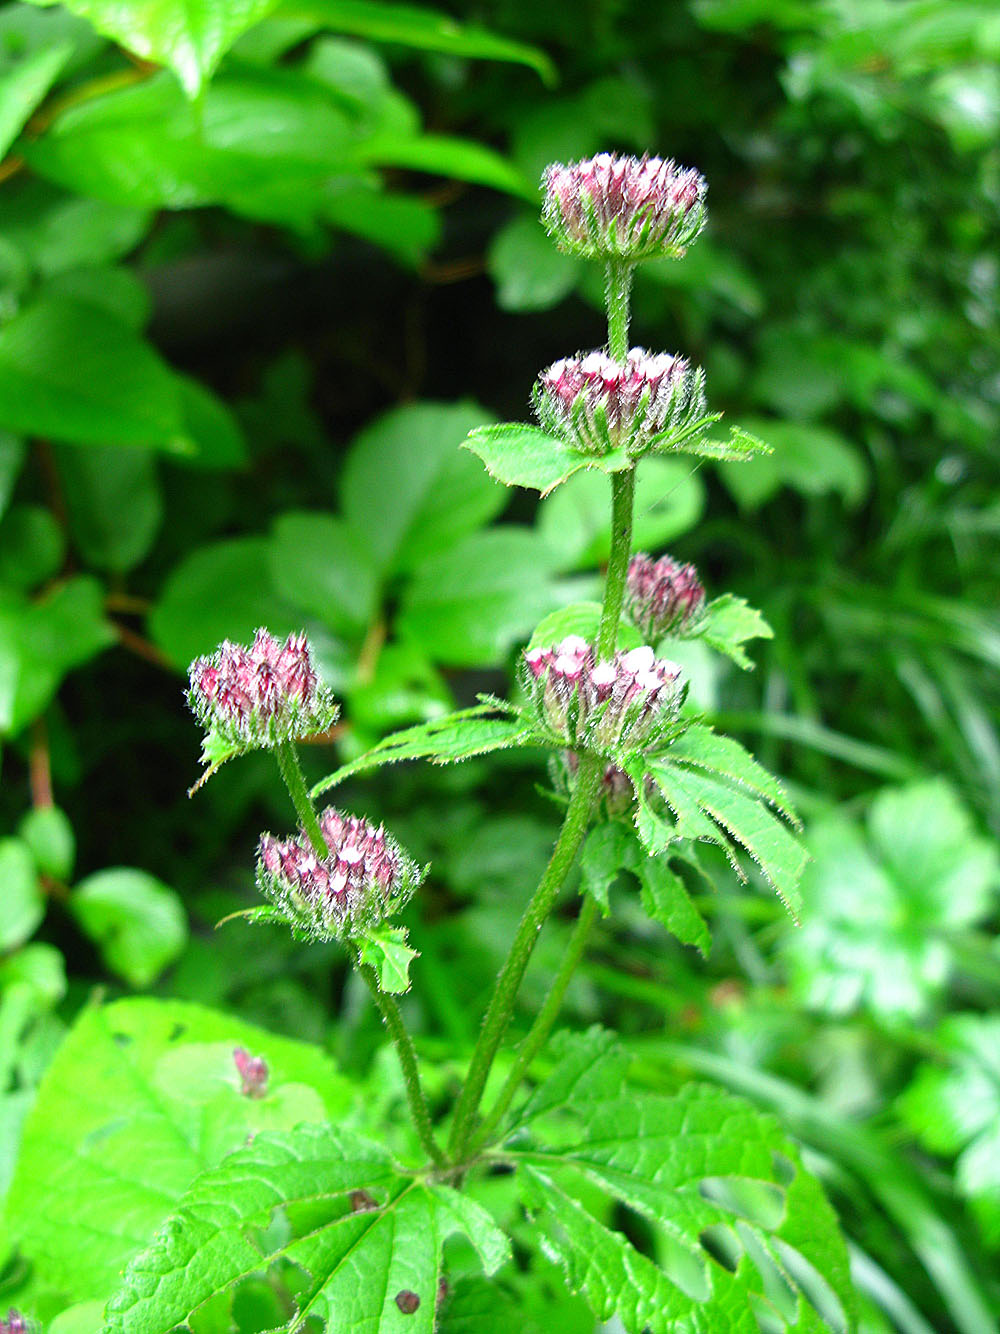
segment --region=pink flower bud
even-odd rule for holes
[[[542,218],[558,248],[569,253],[602,260],[617,258],[634,261],[653,256],[681,256],[704,227],[706,182],[694,169],[678,167],[672,160],[646,156],[640,158],[602,153],[590,159],[568,164],[554,163],[545,168],[542,183],[545,194]]]
[[[639,457],[652,447],[670,449],[669,438],[652,446],[655,437],[679,431],[706,414],[702,372],[692,369],[684,357],[650,353],[636,347],[620,363],[601,351],[561,359],[540,374],[533,391],[533,406],[541,427],[583,453],[602,455],[621,448],[630,456]]]
[[[251,1057],[245,1048],[238,1046],[233,1051],[234,1062],[242,1081],[241,1093],[247,1098],[264,1098],[267,1092],[268,1066],[262,1057]]]
[[[681,637],[696,627],[704,608],[705,593],[694,565],[682,565],[667,555],[655,561],[645,553],[637,553],[631,560],[628,571],[624,608],[629,618],[654,643],[668,633]]]
[[[597,662],[593,648],[574,635],[551,647],[543,658],[536,649],[525,653],[524,687],[541,728],[574,748],[617,757],[621,751],[652,749],[669,738],[676,723],[683,694],[678,666],[670,661],[657,659],[649,646],[618,652],[613,659]]]
[[[249,648],[224,641],[213,656],[197,659],[190,667],[187,701],[203,728],[243,750],[273,746],[280,742],[325,731],[335,722],[339,710],[327,688],[318,681],[304,634],[290,635],[283,645],[262,627]]]
[[[25,1319],[19,1312],[12,1308],[9,1311],[5,1321],[0,1322],[0,1334],[28,1334],[29,1327]]]
[[[364,819],[327,808],[319,817],[320,829],[329,853],[320,859],[303,830],[284,842],[267,833],[260,837],[257,877],[260,890],[280,908],[293,927],[315,940],[349,937],[365,927],[377,924],[403,905],[422,881],[425,874],[380,827],[376,828]]]

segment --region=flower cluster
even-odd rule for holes
[[[624,604],[625,613],[650,642],[656,642],[664,635],[670,633],[681,636],[690,631],[698,622],[704,609],[705,593],[696,568],[692,564],[682,565],[667,554],[656,560],[644,553],[638,553],[631,558],[628,570]]]
[[[260,838],[257,878],[262,892],[276,904],[291,923],[314,939],[330,939],[349,936],[384,919],[408,899],[423,878],[423,873],[381,826],[377,828],[363,819],[328,808],[319,816],[319,826],[329,854],[320,858],[303,831],[284,841],[266,833]]]
[[[266,1061],[260,1057],[252,1057],[244,1047],[238,1045],[233,1051],[233,1060],[241,1079],[241,1092],[244,1097],[256,1099],[266,1097],[269,1071]]]
[[[10,1308],[6,1320],[0,1322],[0,1334],[28,1334],[28,1326],[23,1316],[16,1310]]]
[[[524,651],[527,690],[540,723],[575,749],[588,749],[604,755],[615,755],[622,749],[651,749],[672,732],[683,695],[679,666],[666,660],[658,660],[649,646],[618,652],[613,658],[598,663],[593,647],[579,636],[570,635],[551,648],[536,647]]]
[[[545,195],[542,218],[560,250],[590,258],[636,260],[659,255],[680,257],[704,227],[706,183],[698,171],[677,166],[672,160],[646,156],[640,158],[602,153],[592,158],[567,165],[555,162],[546,168],[542,182]]]
[[[630,351],[621,363],[600,350],[561,359],[540,374],[533,391],[533,405],[541,427],[584,453],[602,455],[622,447],[631,458],[643,455],[658,436],[669,433],[661,443],[669,449],[670,437],[703,416],[706,410],[703,372],[693,369],[684,357],[650,353],[638,348]]]
[[[190,668],[188,702],[202,727],[242,749],[273,746],[277,743],[327,730],[336,720],[338,710],[327,688],[318,680],[305,634],[291,634],[283,644],[262,627],[249,648],[224,641],[212,656],[195,659]]]

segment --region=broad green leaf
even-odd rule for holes
[[[329,29],[378,42],[386,42],[458,56],[519,63],[533,68],[548,85],[556,81],[556,69],[543,51],[472,24],[456,22],[451,16],[432,9],[401,4],[381,3],[376,7],[361,0],[283,0],[279,12],[281,17],[304,18]]]
[[[35,1269],[38,1284],[62,1297],[62,1304],[105,1297],[120,1280],[124,1263],[151,1238],[192,1180],[259,1129],[291,1126],[300,1121],[346,1120],[355,1101],[354,1085],[340,1076],[320,1049],[277,1036],[233,1017],[187,1003],[134,999],[83,1011],[47,1072],[25,1126],[22,1148],[8,1199],[6,1220],[9,1235]],[[258,1099],[244,1098],[231,1053],[237,1045],[264,1059],[268,1067],[268,1096]],[[308,1085],[313,1101],[288,1094]]]
[[[196,96],[227,50],[241,33],[263,18],[274,8],[276,0],[131,0],[126,6],[111,0],[68,0],[67,9],[90,22],[96,30],[144,59],[169,66],[175,73],[190,96]],[[30,0],[41,5],[51,0]]]
[[[595,602],[577,602],[553,612],[541,620],[531,635],[528,647],[539,645],[550,646],[569,635],[578,635],[591,642],[596,642],[602,611],[601,603]],[[624,622],[619,626],[618,643],[619,648],[637,647],[642,643],[640,633],[633,627]]]
[[[439,1214],[454,1219],[455,1229],[465,1234],[479,1256],[486,1275],[492,1275],[511,1258],[511,1248],[509,1238],[498,1228],[491,1215],[469,1195],[442,1184],[430,1184],[430,1191],[434,1197]]]
[[[149,450],[134,448],[127,451],[110,447],[93,446],[83,449],[66,446],[59,452],[59,467],[66,484],[66,498],[73,542],[89,565],[122,574],[141,562],[151,549],[163,520],[163,505],[155,457]]]
[[[50,276],[46,284],[46,295],[69,299],[82,304],[95,305],[139,333],[150,319],[152,301],[149,289],[131,268],[110,265],[68,268]]]
[[[561,600],[553,575],[554,560],[549,550],[532,529],[508,525],[489,531],[470,535],[449,550],[425,561],[403,594],[397,626],[400,634],[417,642],[432,660],[454,666],[489,666],[498,664],[516,641],[529,633],[535,622]]]
[[[428,558],[450,551],[457,541],[483,526],[507,504],[508,498],[458,447],[470,429],[488,415],[471,403],[417,403],[392,410],[363,431],[354,442],[344,468],[341,485],[343,515],[383,576],[420,569]]]
[[[518,215],[495,235],[487,255],[487,268],[497,288],[497,303],[503,310],[546,310],[557,304],[575,287],[582,265],[581,261],[558,251],[546,233],[536,213]]]
[[[240,424],[230,407],[198,380],[178,374],[175,379],[180,398],[186,433],[196,448],[196,453],[182,461],[189,466],[210,469],[225,469],[243,466],[248,458],[247,444]]]
[[[583,1292],[599,1320],[617,1314],[629,1334],[674,1334],[681,1329],[758,1334],[762,1326],[848,1334],[853,1327],[853,1300],[845,1250],[831,1209],[774,1121],[743,1102],[707,1085],[688,1085],[669,1097],[646,1093],[623,1083],[573,1090],[570,1100],[545,1090],[566,1073],[558,1066],[540,1090],[541,1110],[520,1127],[517,1140],[497,1155],[515,1166],[521,1198],[540,1233],[542,1249],[562,1267],[571,1290]],[[656,1229],[656,1261],[640,1253],[624,1235],[607,1227],[593,1189],[639,1213]],[[584,1035],[571,1049],[579,1061],[593,1040]]]
[[[0,964],[0,994],[17,985],[27,988],[32,995],[32,1003],[40,1009],[50,1010],[62,1000],[67,990],[67,982],[65,962],[62,953],[54,946],[46,943],[34,942],[28,944],[9,955]]]
[[[581,886],[584,892],[590,894],[597,902],[605,916],[609,915],[609,890],[622,870],[627,867],[634,842],[628,829],[622,824],[613,821],[595,825],[588,833],[580,855]]]
[[[72,51],[72,44],[61,43],[46,49],[39,50],[29,55],[0,76],[0,158],[4,157],[31,115],[46,95],[62,71]]]
[[[383,925],[366,931],[361,939],[360,950],[360,962],[374,969],[381,991],[398,995],[407,992],[410,987],[409,966],[420,953],[407,945],[407,932],[405,928]]]
[[[482,704],[391,734],[365,754],[343,766],[312,789],[313,798],[319,796],[352,775],[408,759],[428,759],[433,763],[449,763],[523,743],[528,734],[526,726],[517,719],[486,717],[496,711],[492,704]]]
[[[725,484],[742,507],[754,511],[786,484],[809,496],[838,491],[847,506],[857,506],[868,490],[868,469],[863,457],[855,447],[831,429],[811,423],[757,419],[747,422],[747,428],[771,442],[772,452],[748,462],[720,464],[720,473]]]
[[[103,1300],[99,1299],[77,1304],[60,1313],[49,1327],[49,1334],[92,1334],[93,1330],[100,1328],[105,1304]]]
[[[569,448],[565,443],[532,426],[518,423],[508,423],[475,428],[462,445],[481,459],[491,477],[506,486],[519,486],[538,491],[544,496],[581,469],[598,466],[596,456],[583,454]],[[620,465],[625,468],[629,462],[621,457]]]
[[[276,590],[291,603],[340,633],[362,635],[372,619],[378,592],[378,573],[371,562],[367,546],[345,521],[319,512],[291,512],[280,516],[275,522],[270,548],[271,573]]]
[[[915,1019],[925,1013],[944,990],[954,964],[948,931],[970,925],[991,913],[1000,881],[1000,860],[994,843],[978,834],[970,816],[949,784],[940,779],[882,790],[872,804],[866,829],[838,813],[812,824],[807,841],[812,860],[803,878],[803,927],[782,942],[796,992],[811,1006],[838,1015],[863,1007],[881,1016]]]
[[[62,810],[54,806],[36,806],[24,816],[19,825],[18,834],[30,848],[39,872],[65,882],[71,875],[75,857],[75,836],[71,822]]]
[[[373,166],[406,168],[479,184],[534,202],[538,199],[536,183],[527,180],[515,166],[497,152],[475,142],[453,137],[424,134],[416,136],[385,133],[360,141],[348,158],[350,164],[359,167]]]
[[[515,1129],[554,1112],[586,1108],[587,1102],[602,1102],[620,1094],[632,1059],[613,1033],[598,1026],[593,1026],[584,1032],[556,1032],[549,1044],[549,1049],[555,1057],[555,1064],[542,1082],[535,1087],[512,1121],[510,1129]]]
[[[65,536],[60,524],[50,510],[40,505],[14,505],[0,522],[0,583],[12,588],[30,590],[56,575],[63,563],[66,545]]]
[[[414,268],[421,264],[438,242],[441,226],[439,215],[431,205],[418,198],[380,189],[368,180],[362,182],[345,184],[344,188],[328,195],[322,206],[322,215],[325,221],[345,231],[359,236],[388,251],[403,263]]]
[[[143,445],[187,453],[193,448],[185,433],[177,390],[172,373],[154,352],[129,326],[94,305],[63,297],[41,298],[0,328],[0,425],[11,430],[74,443],[105,445]]]
[[[670,866],[665,855],[655,856],[641,856],[636,871],[641,887],[641,900],[647,915],[659,922],[684,944],[693,946],[706,958],[711,944],[711,936],[704,920],[694,905],[682,879]]]
[[[285,635],[301,628],[301,613],[277,592],[271,580],[271,548],[267,539],[241,538],[202,547],[177,566],[168,577],[149,620],[152,636],[177,668],[185,669],[196,656],[213,651],[225,637],[237,642],[249,642],[258,626],[265,625],[276,635]]]
[[[51,277],[70,271],[80,271],[107,265],[133,249],[148,228],[150,219],[146,212],[93,199],[69,196],[39,178],[33,177],[23,183],[14,200],[7,198],[4,211],[4,235],[22,251],[33,268],[41,275]]]
[[[797,824],[797,817],[781,784],[746,749],[733,739],[715,732],[710,726],[695,723],[689,726],[682,735],[672,742],[666,754],[667,761],[720,774],[755,796],[761,797],[776,808],[793,824]]]
[[[725,654],[745,670],[752,670],[755,665],[742,648],[744,643],[753,638],[773,638],[773,632],[759,611],[749,606],[745,600],[732,594],[724,594],[707,604],[703,620],[697,632],[711,647]]]
[[[559,558],[560,570],[591,568],[607,562],[611,547],[610,488],[607,478],[594,471],[580,472],[539,506],[538,531]],[[674,459],[647,458],[637,467],[633,543],[636,548],[654,551],[697,524],[705,505],[705,487],[692,464]]]
[[[72,892],[68,906],[82,930],[96,942],[108,967],[136,988],[149,986],[184,948],[188,937],[186,912],[176,892],[144,871],[121,867],[100,871],[86,878]]]
[[[14,593],[0,592],[0,733],[16,733],[47,706],[65,675],[75,667],[84,664],[114,640],[114,633],[104,617],[102,589],[94,579],[78,577],[61,584],[33,603]]]
[[[46,899],[39,881],[34,857],[28,844],[17,838],[9,837],[0,839],[0,950],[7,951],[15,949],[30,937],[44,916]]]
[[[297,1324],[311,1314],[322,1320],[329,1334],[352,1334],[363,1329],[376,1334],[433,1334],[443,1239],[457,1229],[473,1236],[492,1265],[501,1261],[500,1245],[477,1211],[415,1178],[400,1176],[384,1148],[336,1127],[302,1126],[285,1134],[263,1134],[196,1181],[153,1244],[129,1265],[122,1287],[108,1305],[104,1334],[167,1334],[215,1292],[230,1290],[250,1275],[280,1260],[291,1261],[308,1276],[298,1296]],[[279,1207],[287,1224],[280,1232],[266,1229]]]

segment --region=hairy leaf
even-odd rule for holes
[[[745,670],[753,670],[754,664],[742,647],[746,641],[755,638],[773,638],[773,632],[759,611],[749,606],[745,600],[732,594],[725,594],[707,604],[704,618],[696,631],[710,646],[725,654]]]

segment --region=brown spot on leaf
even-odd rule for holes
[[[415,1313],[420,1305],[420,1298],[415,1292],[408,1290],[403,1290],[396,1294],[395,1301],[397,1306],[402,1313],[407,1315]]]

